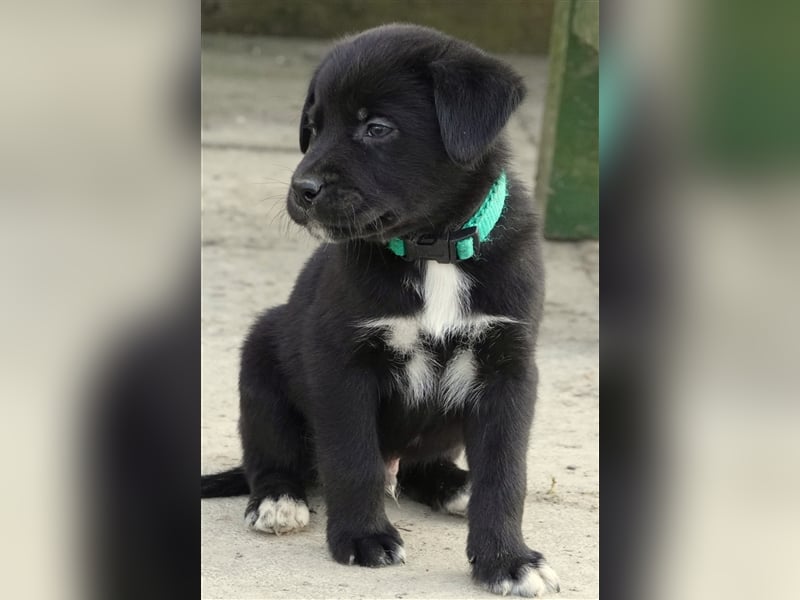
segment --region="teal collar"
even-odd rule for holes
[[[508,192],[506,175],[503,171],[491,187],[478,211],[457,231],[448,233],[446,237],[442,238],[431,235],[422,235],[413,240],[406,240],[399,238],[393,238],[388,243],[389,250],[399,257],[410,261],[422,259],[433,260],[442,263],[453,263],[469,259],[479,254],[480,244],[486,240],[502,214]]]

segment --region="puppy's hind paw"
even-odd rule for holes
[[[303,529],[309,522],[309,510],[305,501],[296,499],[285,494],[276,499],[268,497],[263,499],[256,509],[249,508],[245,515],[245,523],[252,529],[278,535]]]
[[[445,512],[453,515],[465,517],[467,514],[467,510],[470,497],[470,490],[469,486],[465,486],[442,505],[442,510]]]

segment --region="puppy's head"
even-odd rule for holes
[[[313,233],[332,240],[361,239],[384,241],[396,236],[441,231],[463,215],[476,191],[467,189],[482,178],[476,176],[496,149],[499,133],[526,92],[521,78],[505,64],[468,44],[430,29],[408,25],[389,25],[370,30],[338,43],[320,64],[310,83],[300,122],[300,149],[306,154],[294,172],[287,202],[290,217]]]

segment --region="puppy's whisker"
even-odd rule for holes
[[[266,179],[264,180],[245,180],[240,182],[246,185],[271,185],[275,184],[279,185],[284,188],[288,187],[290,182],[285,179],[272,178],[265,175]]]
[[[291,173],[295,170],[293,168],[282,163],[268,162],[262,162],[261,164],[286,171]]]

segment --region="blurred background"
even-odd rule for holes
[[[501,4],[477,0],[463,0],[456,2],[445,0],[411,0],[404,2],[389,0],[304,0],[300,2],[289,2],[278,0],[226,2],[222,0],[201,0],[203,33],[223,33],[253,36],[271,36],[334,39],[350,33],[393,22],[411,22],[445,30],[452,35],[472,42],[489,51],[546,54],[548,50],[554,4],[554,0],[509,0]]]

